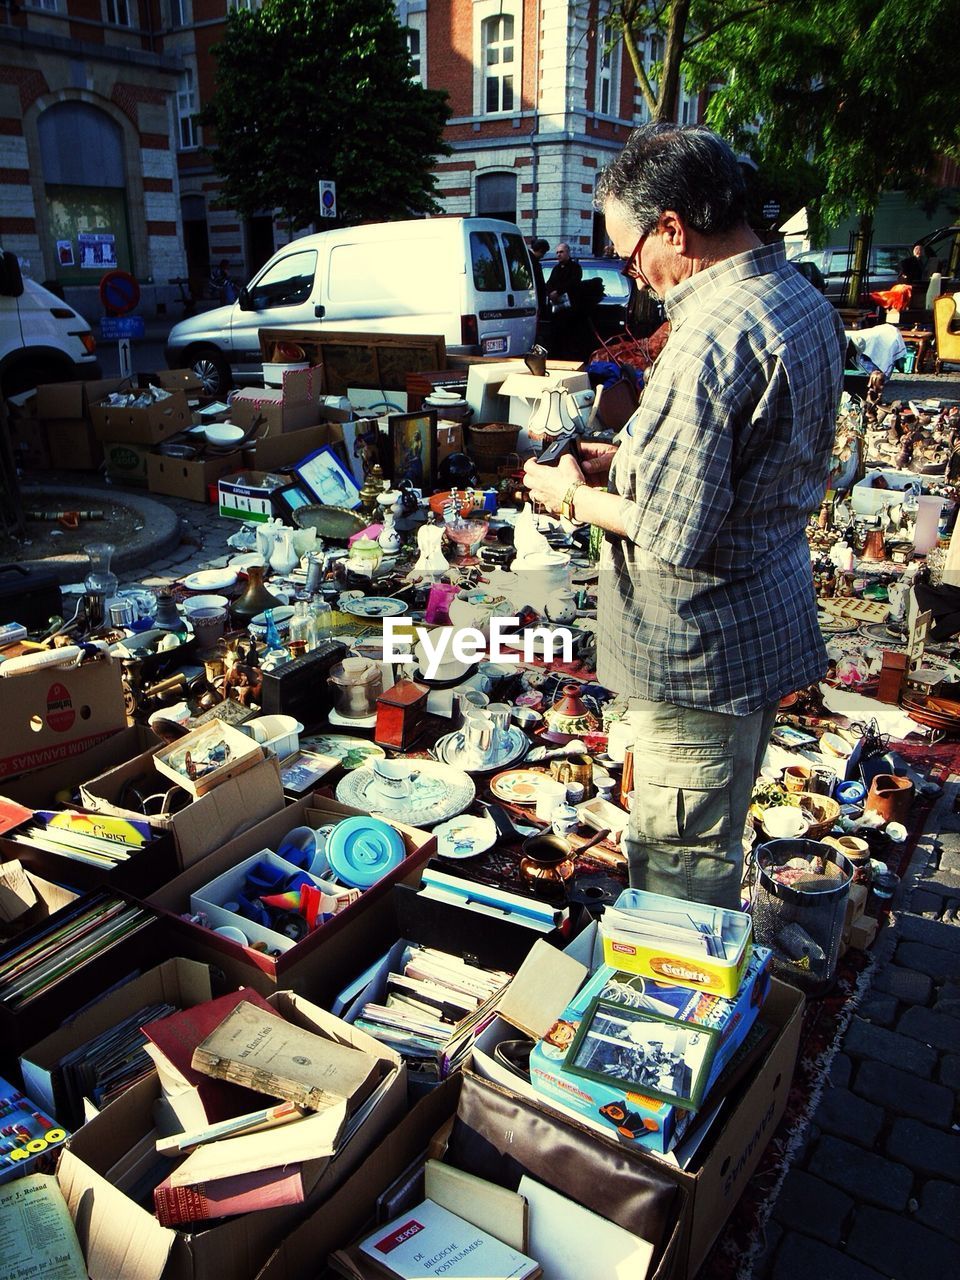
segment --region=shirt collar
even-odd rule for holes
[[[782,244],[764,245],[724,259],[670,289],[664,299],[665,311],[673,327],[687,314],[699,309],[706,295],[728,287],[738,281],[782,269],[787,262]]]

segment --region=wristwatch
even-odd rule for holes
[[[574,512],[574,506],[576,494],[580,488],[584,486],[585,482],[581,480],[575,482],[569,486],[562,499],[559,513],[562,518],[574,524],[580,524],[584,522],[577,521]]]

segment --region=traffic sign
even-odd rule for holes
[[[134,310],[140,301],[141,291],[136,278],[129,273],[121,270],[115,270],[103,275],[99,285],[100,300],[106,311],[113,316],[124,315]]]
[[[336,185],[334,181],[326,180],[319,180],[319,192],[320,214],[321,218],[337,218]]]
[[[100,340],[117,340],[135,338],[142,338],[146,335],[143,315],[104,316],[100,320]]]

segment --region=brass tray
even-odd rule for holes
[[[349,509],[321,504],[309,504],[292,510],[292,518],[296,527],[302,529],[315,528],[319,537],[332,541],[346,542],[350,537],[366,528],[370,522],[369,518]]]

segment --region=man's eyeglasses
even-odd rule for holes
[[[640,267],[640,257],[643,246],[650,233],[645,231],[640,237],[621,271],[622,276],[631,280],[645,280]]]

